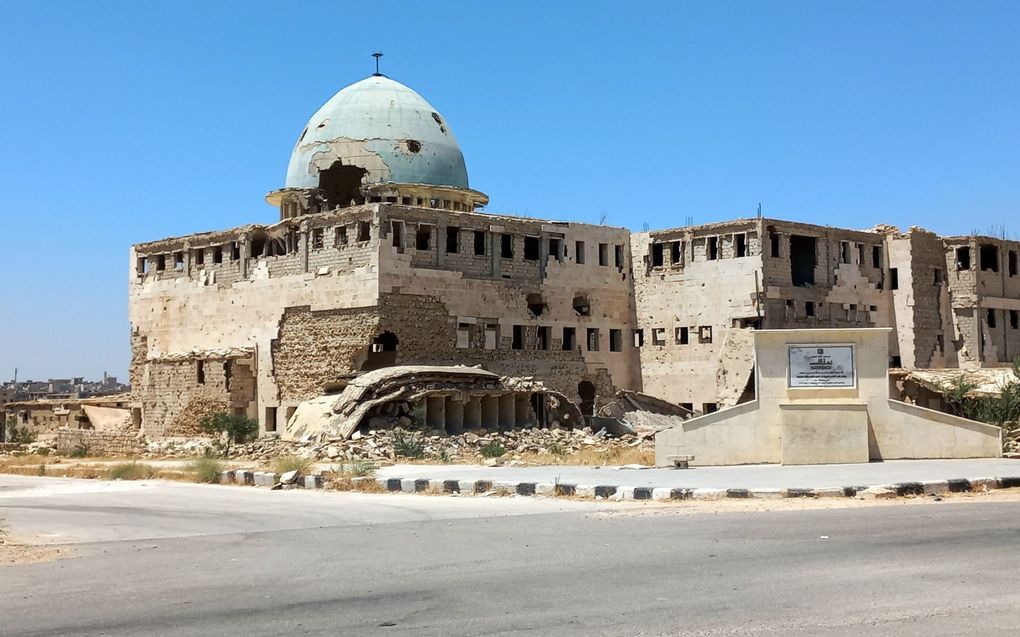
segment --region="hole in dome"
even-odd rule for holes
[[[407,140],[406,143],[408,150],[412,153],[416,153],[420,152],[421,148],[420,142],[416,140]]]
[[[317,129],[320,129],[325,127],[326,126],[330,123],[330,119],[327,118],[322,121],[317,127]]]
[[[307,126],[303,131],[299,139],[299,143],[302,142],[306,135],[308,131],[308,130]]]
[[[360,191],[363,179],[368,170],[354,166],[344,166],[340,161],[336,161],[331,167],[319,173],[319,187],[329,207],[345,207],[364,203],[364,197]]]
[[[446,134],[447,130],[441,118],[438,113],[432,112],[431,114],[433,118],[439,126],[442,133]]]

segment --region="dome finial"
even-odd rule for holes
[[[379,67],[380,59],[384,54],[380,51],[375,51],[372,55],[375,59],[376,68],[375,71],[374,76],[381,76]]]

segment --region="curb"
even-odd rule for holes
[[[832,488],[740,489],[658,487],[617,485],[593,485],[554,483],[475,480],[451,480],[416,478],[376,478],[377,485],[391,492],[416,493],[429,492],[434,493],[476,495],[490,493],[524,496],[575,496],[616,501],[627,500],[642,500],[665,501],[675,500],[750,499],[831,498],[853,498],[870,489],[880,492],[877,497],[934,496],[948,493],[981,492],[999,489],[1020,487],[1020,477],[985,477],[981,478],[960,478],[923,482],[909,482],[864,486],[858,485]]]
[[[799,488],[776,489],[696,488],[613,485],[599,485],[511,481],[432,479],[422,478],[355,478],[355,482],[373,480],[382,488],[389,492],[479,495],[492,493],[527,497],[538,496],[548,497],[567,496],[616,501],[662,501],[740,499],[841,498],[854,498],[871,488],[876,491],[876,497],[934,496],[949,493],[977,492],[1020,487],[1020,476],[1006,477],[959,478],[922,482],[908,482],[863,486],[859,485],[813,489]],[[324,475],[300,476],[294,484],[282,485],[276,473],[238,469],[221,472],[220,484],[265,487],[273,489],[323,489],[327,482]]]

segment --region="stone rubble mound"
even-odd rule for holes
[[[569,456],[586,450],[607,454],[635,448],[639,451],[653,451],[654,440],[633,435],[614,437],[586,428],[578,430],[552,429],[523,429],[504,432],[477,430],[451,436],[434,432],[423,433],[396,429],[357,431],[349,438],[319,436],[297,441],[287,441],[277,438],[262,438],[247,444],[231,446],[229,458],[260,461],[291,454],[324,462],[364,461],[377,462],[399,462],[407,460],[478,463],[484,459],[482,447],[496,443],[505,449],[502,459],[506,461],[519,460],[522,454],[545,454]],[[190,440],[185,442],[151,441],[145,455],[149,457],[192,457],[213,446],[212,440]],[[420,448],[421,456],[416,458],[398,454],[403,449],[406,453],[408,446]],[[401,445],[401,439],[411,443]]]

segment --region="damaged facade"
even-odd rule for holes
[[[313,115],[293,151],[284,187],[266,196],[279,210],[279,222],[146,242],[132,247],[130,285],[132,418],[148,436],[193,435],[201,415],[218,410],[257,417],[262,431],[283,433],[302,403],[345,391],[358,374],[399,366],[475,366],[497,378],[530,379],[541,384],[540,394],[560,397],[589,417],[623,391],[643,392],[691,411],[712,411],[748,396],[752,354],[750,331],[757,327],[893,327],[889,351],[904,367],[975,366],[1003,363],[1020,353],[1020,278],[1016,274],[1017,243],[981,238],[943,239],[922,230],[851,231],[764,218],[642,233],[601,225],[560,222],[480,212],[488,196],[469,187],[463,156],[444,117],[414,91],[378,74],[342,90]],[[454,411],[484,409],[481,395],[460,386],[441,397]],[[514,423],[551,424],[530,399],[515,408]],[[451,432],[469,423],[444,416],[443,427]]]

